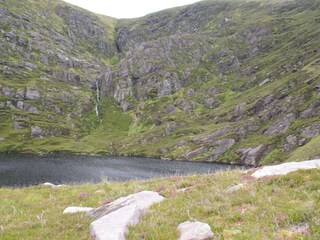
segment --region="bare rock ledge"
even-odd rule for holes
[[[320,159],[316,159],[314,160],[298,162],[290,162],[272,166],[267,166],[260,169],[256,171],[252,174],[253,177],[258,178],[262,178],[260,177],[279,175],[284,175],[291,172],[303,169],[309,169],[320,168]]]

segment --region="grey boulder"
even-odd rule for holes
[[[200,222],[194,222],[186,221],[188,222],[181,223],[178,227],[178,231],[180,232],[180,236],[178,240],[212,240],[214,236],[214,234],[211,230],[210,226],[208,224]]]

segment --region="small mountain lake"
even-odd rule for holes
[[[220,170],[234,169],[236,166],[221,164],[196,162],[176,161],[170,161],[150,158],[132,157],[72,155],[65,155],[59,154],[42,156],[27,154],[6,154],[0,153],[0,186],[25,186],[34,185],[46,182],[50,182],[56,184],[60,184],[90,182],[99,182],[105,179],[109,181],[126,181],[134,179],[144,179],[167,176],[181,175],[197,173],[197,174],[214,172]]]

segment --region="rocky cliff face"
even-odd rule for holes
[[[10,139],[13,133],[20,135],[10,147],[16,148],[23,141],[28,141],[32,138],[41,138],[49,136],[70,136],[79,134],[79,129],[83,123],[86,112],[91,111],[96,101],[91,90],[96,88],[96,83],[99,77],[107,68],[103,58],[111,58],[116,55],[116,47],[114,43],[114,19],[95,15],[80,9],[70,6],[58,1],[2,1],[0,7],[1,60],[0,65],[0,104],[2,111],[2,128],[8,132],[6,138]],[[10,130],[4,128],[9,126]]]
[[[144,155],[180,159],[234,162],[255,165],[288,159],[295,160],[301,158],[305,149],[304,158],[320,155],[320,150],[315,149],[320,133],[319,123],[319,73],[319,16],[320,5],[318,1],[252,1],[204,1],[191,5],[163,11],[140,18],[119,20],[97,15],[58,1],[52,4],[45,0],[20,2],[13,1],[0,1],[1,35],[0,41],[2,49],[0,85],[1,89],[0,104],[4,130],[0,131],[2,151],[16,150],[47,151],[103,152],[117,154]]]

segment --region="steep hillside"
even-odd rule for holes
[[[1,35],[1,59],[0,92],[1,136],[0,151],[33,151],[37,152],[68,151],[87,153],[104,153],[164,157],[162,158],[229,162],[256,165],[277,161],[298,160],[320,156],[318,145],[320,140],[320,49],[319,45],[320,33],[320,2],[316,0],[297,1],[259,0],[249,2],[244,0],[222,1],[216,0],[204,1],[188,6],[171,9],[148,15],[142,18],[118,20],[93,14],[58,1],[21,1],[0,1]]]
[[[98,79],[113,57],[117,57],[115,41],[114,27],[116,20],[108,17],[98,16],[59,1],[0,1],[0,42],[1,49],[0,72],[0,104],[1,124],[0,133],[2,142],[0,147],[1,151],[20,151],[28,143],[32,144],[32,139],[62,136],[73,139],[87,133],[88,129],[92,128],[99,122],[95,117],[94,106],[98,103],[94,93]]]

